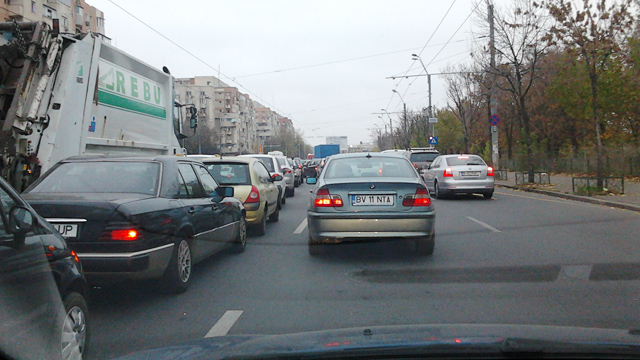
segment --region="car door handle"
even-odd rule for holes
[[[196,212],[195,208],[191,208],[188,210],[188,214],[192,215],[196,213]]]

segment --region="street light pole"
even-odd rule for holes
[[[431,74],[429,74],[424,63],[423,62],[420,56],[416,54],[412,54],[412,59],[414,60],[418,60],[421,64],[424,70],[427,75],[428,91],[428,117],[431,118],[433,117],[432,110],[432,102],[431,79]],[[434,131],[433,126],[430,122],[429,125],[430,135],[434,137]]]
[[[407,117],[406,108],[406,104],[400,93],[393,89],[392,91],[398,95],[403,103],[403,123],[404,129],[405,145],[405,149],[408,149],[410,144],[408,134]]]

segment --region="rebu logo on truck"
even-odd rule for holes
[[[165,120],[167,115],[163,97],[161,93],[161,85],[137,74],[131,72],[107,61],[100,59],[99,68],[100,74],[98,88],[98,102],[106,106]]]

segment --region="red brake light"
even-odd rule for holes
[[[246,200],[245,199],[245,203],[259,203],[260,201],[260,195],[258,190],[256,186],[252,186],[252,188]]]
[[[135,229],[127,229],[123,230],[112,230],[111,233],[111,240],[131,241],[138,240],[139,238],[139,234],[137,230]]]
[[[452,169],[449,167],[447,167],[444,172],[443,176],[446,177],[452,177],[453,175]]]
[[[411,195],[406,195],[403,201],[403,206],[409,207],[416,206],[430,206],[431,202],[429,192],[424,188],[418,188],[415,194]]]
[[[287,168],[286,173],[291,173],[292,171],[288,169]]]
[[[75,251],[73,250],[71,250],[71,256],[73,257],[75,261],[79,263],[80,261]]]
[[[331,195],[327,189],[320,189],[316,192],[316,196],[314,202],[315,207],[343,207],[343,201],[339,195]]]
[[[492,167],[488,167],[487,170],[487,176],[494,176],[494,171]]]

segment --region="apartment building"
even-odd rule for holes
[[[259,133],[260,114],[267,114],[268,122],[271,128],[279,115],[251,99],[249,95],[241,93],[237,88],[231,86],[212,76],[201,76],[192,78],[181,78],[175,80],[175,100],[182,104],[193,104],[198,110],[200,127],[206,126],[211,137],[205,140],[214,142],[217,146],[217,152],[223,155],[231,155],[258,152],[265,139]],[[268,136],[273,136],[273,132]],[[259,115],[258,110],[262,111]]]
[[[32,22],[43,21],[51,25],[54,19],[59,19],[60,31],[64,33],[85,33],[92,32],[108,40],[105,34],[105,22],[104,13],[100,10],[88,4],[83,0],[1,0],[0,7],[0,18],[4,21]]]

